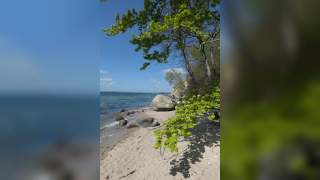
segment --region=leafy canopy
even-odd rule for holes
[[[215,32],[216,25],[220,19],[217,7],[221,0],[144,0],[144,8],[139,11],[132,9],[128,10],[125,14],[116,16],[116,23],[103,31],[109,36],[114,36],[123,33],[132,28],[137,28],[139,33],[133,35],[130,42],[136,46],[136,51],[142,51],[144,58],[146,61],[141,68],[142,70],[148,67],[151,61],[156,61],[160,63],[166,63],[171,52],[177,50],[184,48],[189,44],[200,43],[196,41],[200,38],[203,43],[210,38],[211,34]]]

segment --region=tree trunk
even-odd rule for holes
[[[209,82],[211,82],[212,78],[212,74],[208,60],[207,58],[205,61],[207,72],[207,74]]]
[[[184,63],[187,71],[191,79],[193,85],[196,85],[197,83],[193,73],[191,65],[189,61],[188,60],[185,50],[185,48],[182,48],[181,50],[182,52]]]
[[[218,75],[217,71],[216,67],[217,69],[216,65],[217,66],[215,63],[214,52],[214,48],[212,43],[212,46],[210,48],[210,57],[212,65],[213,73],[213,79],[216,80]]]
[[[200,42],[201,52],[204,58],[206,68],[206,72],[207,76],[209,82],[211,82],[212,78],[212,74],[209,62],[209,58],[208,60],[205,50],[205,46],[201,40],[198,42]]]

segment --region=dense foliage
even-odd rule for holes
[[[154,147],[157,149],[163,148],[167,148],[173,152],[178,152],[177,143],[180,138],[185,138],[191,136],[192,134],[190,130],[196,126],[197,120],[200,117],[211,110],[216,109],[220,109],[220,87],[215,87],[212,92],[205,95],[200,96],[194,95],[189,97],[176,107],[176,116],[167,120],[164,125],[164,128],[155,131],[156,141]],[[210,114],[209,119],[213,120],[215,119],[214,114]]]

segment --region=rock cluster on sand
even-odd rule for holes
[[[173,100],[169,97],[164,95],[158,95],[152,100],[151,107],[154,109],[152,110],[159,111],[170,111],[175,109],[175,104]]]
[[[126,126],[128,129],[138,127],[155,127],[160,125],[160,123],[156,121],[155,120],[153,117],[145,116],[144,114],[144,110],[126,111],[128,110],[123,109],[116,115],[115,120],[119,122],[119,126],[122,127]]]
[[[133,120],[132,120],[128,123],[127,128],[140,127],[150,127],[159,126],[159,123],[153,120],[155,119],[151,117],[138,117]]]

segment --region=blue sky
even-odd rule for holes
[[[100,47],[99,34],[103,15],[101,5],[98,1],[58,0],[33,0],[23,1],[1,0],[0,6],[0,93],[22,93],[79,94],[90,94],[99,92],[99,77]]]
[[[164,64],[153,64],[145,71],[138,70],[143,62],[142,53],[134,51],[134,46],[129,43],[131,32],[114,37],[108,37],[103,34],[102,29],[111,25],[116,14],[124,12],[129,8],[141,8],[144,0],[110,0],[106,3],[101,3],[97,0],[87,0],[83,1],[73,0],[33,0],[23,1],[1,0],[0,5],[0,94],[7,93],[33,93],[74,94],[93,93],[97,94],[99,90],[106,91],[120,91],[149,92],[170,91],[170,87],[164,79],[164,69],[180,66],[174,63]]]

